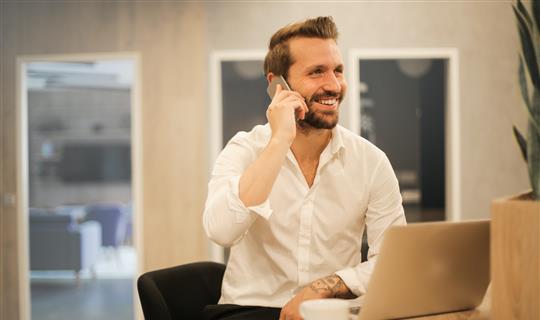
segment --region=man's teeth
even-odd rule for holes
[[[320,100],[319,103],[321,104],[328,105],[332,105],[336,104],[337,100],[338,99],[327,99],[325,100]]]

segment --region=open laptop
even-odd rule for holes
[[[472,221],[470,222],[443,222],[421,223],[392,227],[386,233],[359,315],[359,320],[395,319],[463,310],[475,308],[482,300],[490,280],[489,221]]]

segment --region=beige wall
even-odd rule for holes
[[[510,3],[505,1],[482,2],[478,1],[444,1],[418,2],[395,1],[387,3],[373,2],[347,3],[294,3],[211,4],[207,5],[209,50],[254,49],[265,49],[269,38],[276,29],[288,23],[319,15],[333,15],[340,32],[339,42],[346,64],[348,60],[347,54],[350,49],[426,47],[455,47],[459,50],[461,142],[461,210],[463,219],[488,218],[491,199],[529,189],[525,166],[521,158],[511,131],[513,122],[525,129],[525,113],[519,97],[517,74],[517,51],[518,41],[516,27]],[[346,108],[342,108],[342,118],[344,124],[348,123]]]
[[[144,214],[144,271],[207,258],[207,245],[200,222],[206,187],[207,161],[206,134],[206,91],[207,75],[205,13],[200,5],[178,3],[165,5],[142,3],[136,6],[103,2],[63,3],[2,3],[1,30],[2,92],[1,96],[2,132],[2,192],[13,192],[17,189],[15,156],[16,152],[15,129],[16,122],[15,87],[15,56],[20,55],[35,55],[106,52],[139,52],[142,60],[142,126]],[[1,220],[0,319],[18,319],[18,274],[26,271],[17,264],[17,207],[2,207]]]
[[[510,4],[502,1],[484,2],[462,2],[318,3],[313,5],[306,3],[220,3],[190,4],[175,3],[161,4],[143,3],[136,5],[85,2],[81,4],[30,4],[2,3],[1,50],[1,126],[1,192],[16,191],[15,132],[15,56],[23,54],[42,54],[129,51],[140,52],[142,59],[142,98],[144,206],[144,270],[207,258],[207,245],[200,226],[200,217],[206,190],[208,148],[207,143],[208,55],[212,50],[235,49],[264,49],[271,34],[276,28],[290,22],[316,15],[333,15],[341,32],[340,44],[344,55],[352,48],[387,47],[457,47],[460,53],[461,179],[463,218],[489,217],[489,203],[492,198],[517,192],[528,187],[526,174],[511,134],[511,123],[516,122],[523,127],[525,116],[518,97],[516,73],[517,38]],[[16,280],[20,271],[16,257],[17,242],[16,207],[2,207],[0,213],[1,264],[0,273],[0,319],[18,319],[18,286]]]

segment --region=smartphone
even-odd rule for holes
[[[275,94],[277,85],[279,84],[282,86],[283,90],[291,90],[290,86],[288,84],[284,78],[283,76],[277,76],[272,79],[267,89],[267,92],[272,100]],[[295,116],[297,121],[300,121],[299,116],[299,109],[295,109]]]
[[[291,90],[285,79],[281,75],[273,78],[269,85],[267,89],[267,92],[271,99],[273,99],[274,95],[275,95],[276,89],[277,84],[280,84],[284,90]]]

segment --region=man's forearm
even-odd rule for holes
[[[289,148],[289,144],[272,139],[267,146],[256,160],[249,166],[241,177],[239,183],[239,197],[246,207],[258,205],[264,202],[268,197],[285,159],[287,152]]]
[[[326,298],[334,298],[351,299],[356,297],[345,284],[341,278],[335,274],[313,281],[309,286],[310,289],[318,293]]]

